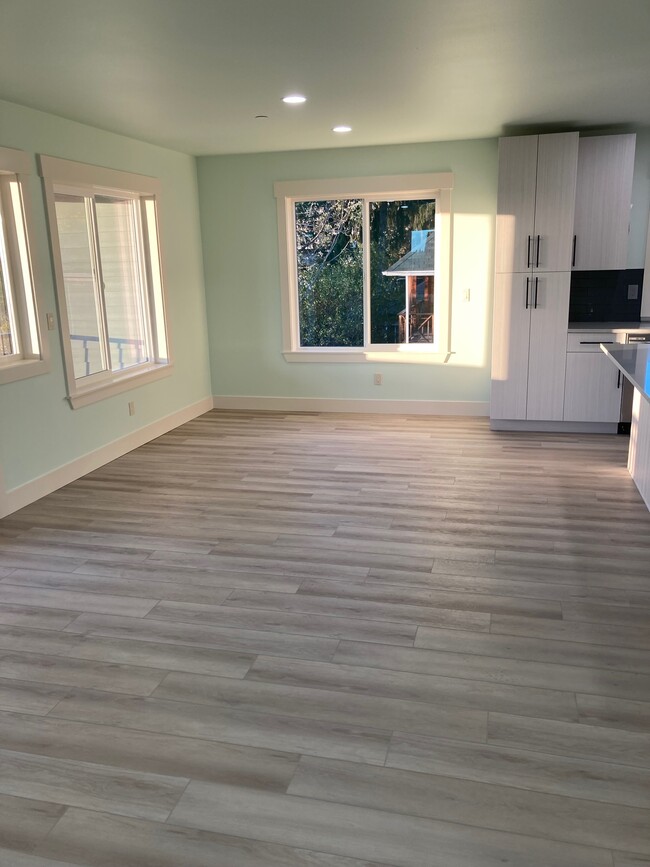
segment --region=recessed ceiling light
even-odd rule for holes
[[[302,95],[296,94],[291,94],[286,96],[282,100],[283,102],[289,104],[301,104],[306,102],[306,97]]]
[[[339,125],[334,127],[332,131],[336,132],[337,133],[348,133],[352,131],[352,127],[345,125]]]

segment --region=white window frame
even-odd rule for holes
[[[274,183],[274,192],[277,202],[278,232],[282,305],[283,357],[289,362],[379,362],[437,363],[448,358],[451,344],[451,192],[453,188],[453,172],[358,178],[289,181]],[[368,216],[370,201],[402,201],[424,199],[436,199],[435,236],[434,344],[371,344],[370,339],[370,249],[368,243],[363,246],[363,275],[364,347],[301,347],[300,342],[298,285],[295,225],[295,203],[303,201],[321,201],[337,199],[362,199],[365,225],[369,224]]]
[[[5,266],[9,274],[10,282],[6,289],[14,327],[12,331],[18,350],[15,354],[0,357],[0,384],[11,382],[46,373],[50,370],[47,342],[43,340],[44,332],[39,315],[40,300],[37,296],[42,282],[35,273],[33,261],[30,250],[32,234],[31,229],[32,223],[27,193],[32,168],[31,157],[26,153],[16,149],[0,147],[0,201],[2,208],[4,228],[3,246],[6,251]]]
[[[61,334],[69,401],[72,408],[76,409],[170,375],[172,371],[172,353],[166,312],[168,308],[161,250],[161,237],[159,207],[161,184],[157,178],[41,155],[39,156],[40,170],[43,180],[58,303]],[[106,370],[81,378],[75,377],[71,340],[55,203],[55,188],[82,195],[123,195],[140,201],[140,207],[144,210],[146,201],[154,201],[157,238],[150,246],[157,255],[162,285],[157,296],[153,297],[152,279],[148,261],[141,263],[146,276],[145,287],[148,296],[145,302],[148,312],[145,323],[151,347],[154,351],[157,344],[154,334],[163,334],[167,349],[167,359],[159,358],[116,371]],[[103,307],[99,304],[99,312],[102,318],[102,329],[107,328]],[[143,219],[143,232],[147,231]]]

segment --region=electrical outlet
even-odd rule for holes
[[[131,400],[128,404],[128,409],[130,417],[131,416],[135,415],[135,402]]]
[[[383,385],[383,375],[380,373],[375,373],[374,376],[374,385],[379,386]]]
[[[54,317],[52,313],[47,313],[46,315],[46,319],[47,327],[48,331],[51,331],[55,329]]]
[[[465,291],[464,296],[464,300],[468,303],[471,299],[471,292],[470,288],[466,288]]]

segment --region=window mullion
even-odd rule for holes
[[[92,262],[95,286],[95,298],[97,307],[99,323],[100,345],[103,369],[110,372],[112,368],[105,297],[105,288],[101,260],[95,199],[93,195],[85,198],[93,263]]]
[[[6,215],[10,214],[9,185],[4,177],[0,182],[0,207],[1,211],[0,228],[1,235],[0,240],[0,265],[4,280],[5,296],[7,315],[9,321],[10,335],[12,349],[11,358],[22,354],[23,336],[20,330],[16,307],[17,300],[16,291],[16,276],[12,261],[11,249],[11,239],[9,235],[10,221]]]
[[[370,244],[370,203],[368,199],[363,199],[362,222],[363,275],[363,317],[364,339],[364,348],[367,349],[371,343],[371,270],[370,261],[371,257]]]
[[[145,309],[143,321],[146,332],[148,358],[157,362],[161,356],[155,324],[155,302],[151,259],[147,252],[151,250],[146,211],[146,200],[143,196],[137,203],[136,234],[138,238],[140,271],[143,288],[142,299]]]

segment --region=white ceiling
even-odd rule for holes
[[[576,128],[624,125],[650,126],[650,0],[0,0],[0,98],[194,154],[265,151],[486,137],[526,126]],[[306,94],[308,101],[302,108],[282,105],[281,96],[296,91]],[[332,133],[332,125],[349,123],[354,131],[345,137]],[[256,114],[268,114],[268,120],[255,120]]]

